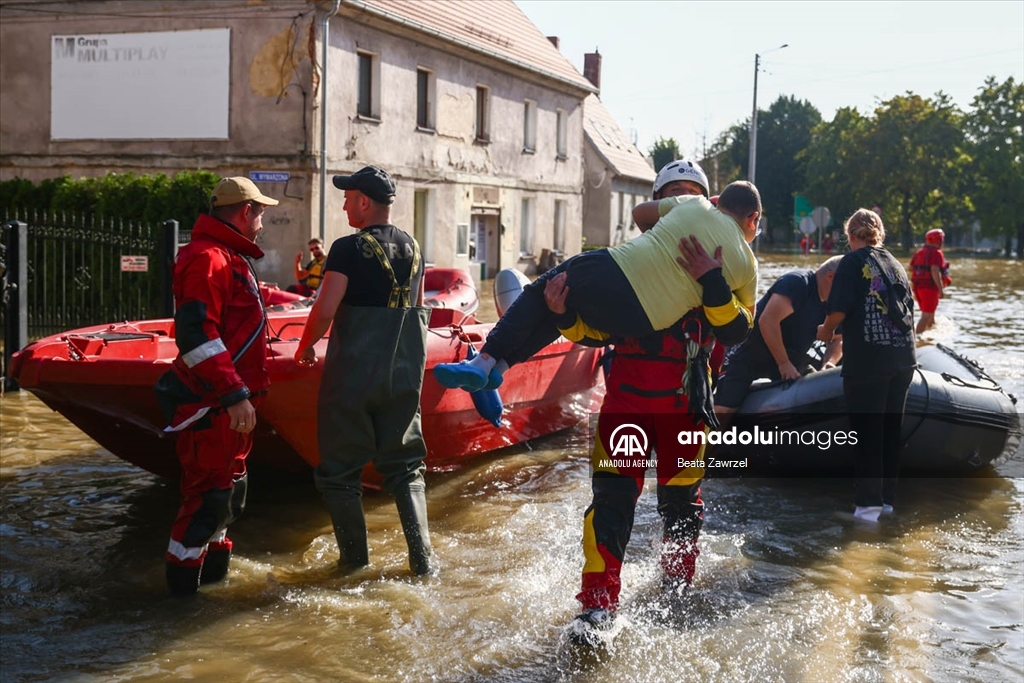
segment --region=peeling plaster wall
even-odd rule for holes
[[[612,220],[611,189],[612,171],[589,144],[585,144],[584,163],[583,215],[584,219],[582,234],[588,247],[611,246],[614,227]]]
[[[174,3],[161,4],[158,18],[130,15],[153,12],[157,2],[105,2],[105,13],[125,13],[124,18],[6,12],[0,32],[0,179],[99,176],[108,172],[165,173],[201,168],[223,176],[246,175],[251,171],[286,171],[292,176],[288,183],[261,183],[261,190],[283,202],[268,212],[261,244],[267,255],[256,268],[263,279],[290,284],[294,256],[319,229],[319,24],[312,0],[254,0],[249,3],[211,3],[186,14]],[[440,266],[467,267],[469,258],[455,255],[456,225],[470,222],[479,187],[493,193],[503,229],[496,255],[497,265],[532,271],[536,260],[519,260],[519,236],[522,198],[535,199],[533,255],[553,246],[555,200],[566,201],[566,253],[581,249],[583,162],[582,94],[509,74],[484,58],[456,54],[459,50],[428,46],[419,34],[393,25],[383,30],[341,15],[331,20],[329,40],[327,174],[349,173],[370,162],[388,169],[399,183],[393,222],[413,232],[416,190],[430,193],[430,258]],[[231,31],[229,140],[100,140],[50,141],[50,35],[164,31],[230,27]],[[380,55],[380,121],[357,119],[357,49]],[[416,67],[436,72],[436,131],[416,131]],[[326,234],[328,241],[351,233],[342,208],[344,195],[327,181]],[[476,86],[491,88],[491,142],[475,142]],[[536,153],[523,153],[524,99],[537,102]],[[567,111],[567,159],[556,159],[556,109]],[[63,9],[81,12],[90,2],[64,4]]]
[[[500,243],[500,266],[532,270],[536,262],[519,261],[519,237],[521,202],[525,196],[535,199],[534,255],[553,247],[555,199],[566,201],[566,252],[575,253],[581,249],[583,156],[582,99],[522,80],[411,40],[349,21],[332,22],[328,96],[329,125],[327,143],[329,174],[348,173],[370,163],[386,168],[397,178],[398,190],[392,217],[396,224],[412,232],[415,189],[434,191],[434,231],[431,258],[439,264],[466,268],[469,259],[455,255],[456,224],[471,222],[474,186],[497,187],[504,234]],[[377,55],[380,66],[380,120],[357,117],[358,50]],[[436,130],[432,132],[416,130],[417,67],[433,71],[436,76]],[[476,143],[476,86],[490,87],[491,142]],[[327,232],[329,240],[350,233],[342,211],[343,194],[329,187],[327,201]],[[523,120],[525,99],[537,102],[536,153],[523,153]],[[556,109],[568,112],[568,159],[556,160]]]
[[[35,181],[68,174],[74,177],[104,176],[107,172],[172,175],[181,170],[205,169],[224,176],[246,175],[251,171],[289,171],[291,182],[261,185],[264,192],[283,201],[268,215],[261,245],[268,255],[256,265],[261,277],[284,284],[291,283],[294,253],[307,244],[310,223],[309,186],[314,176],[309,154],[312,149],[312,130],[310,121],[312,65],[308,56],[307,33],[312,14],[292,24],[295,15],[313,9],[305,0],[275,1],[274,12],[234,19],[242,14],[233,2],[221,18],[176,13],[174,3],[159,5],[165,14],[155,18],[129,15],[154,12],[154,3],[121,2],[105,4],[104,11],[110,14],[125,13],[124,17],[103,16],[102,20],[74,14],[49,15],[6,12],[0,31],[0,180],[19,176]],[[51,35],[151,32],[230,27],[230,70],[229,140],[50,140]],[[71,11],[82,11],[89,3],[74,3]],[[218,5],[214,2],[204,13],[216,15]],[[303,89],[310,95],[304,102]]]
[[[633,179],[616,176],[590,144],[585,144],[585,165],[583,203],[584,228],[583,233],[587,247],[615,246],[638,235],[640,231],[632,220],[632,207],[651,198],[651,184]],[[620,226],[620,201],[622,204]]]

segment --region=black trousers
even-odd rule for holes
[[[887,504],[894,505],[900,466],[899,462],[902,449],[901,434],[904,409],[909,388],[915,370],[909,369],[874,377],[844,377],[844,388],[851,429],[856,432],[858,441],[855,459],[855,477],[856,481],[855,504],[863,507]]]
[[[548,309],[544,296],[544,288],[549,280],[562,272],[566,272],[569,291],[566,302],[567,310],[576,312],[585,323],[612,336],[640,338],[654,332],[651,324],[627,278],[605,249],[579,254],[558,265],[527,286],[490,332],[482,351],[511,365],[523,362],[560,336],[556,324],[557,316]]]

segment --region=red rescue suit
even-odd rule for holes
[[[939,268],[943,287],[948,286],[951,282],[949,275],[949,266],[940,247],[931,244],[927,244],[914,254],[910,263],[912,273],[911,278],[913,291],[922,312],[927,313],[935,313],[937,308],[941,290],[934,281],[931,269],[934,265]]]
[[[716,341],[700,309],[693,310],[675,327],[641,341],[630,339],[616,346],[608,374],[605,399],[599,416],[592,461],[594,499],[584,517],[584,565],[581,592],[576,596],[584,610],[595,608],[617,609],[621,584],[620,574],[626,546],[631,534],[636,504],[643,487],[648,462],[634,453],[623,452],[622,434],[641,431],[648,440],[646,453],[657,453],[658,512],[664,524],[661,564],[666,578],[690,585],[699,553],[697,542],[704,519],[700,485],[705,470],[695,462],[703,460],[704,445],[680,445],[678,435],[683,430],[706,432],[707,426],[691,412],[688,397],[679,391],[687,364],[687,339],[706,349]],[[724,346],[717,344],[711,355],[711,377],[717,376],[724,356]]]
[[[226,537],[226,526],[244,510],[246,481],[245,459],[252,447],[252,433],[232,431],[226,408],[249,398],[255,406],[270,384],[266,369],[267,335],[264,307],[255,275],[245,257],[260,258],[264,252],[227,223],[203,214],[193,228],[191,242],[180,250],[174,268],[173,288],[176,306],[175,337],[179,352],[171,369],[157,385],[157,393],[170,424],[166,431],[178,432],[176,448],[181,467],[181,507],[172,528],[166,559],[169,565],[201,568],[208,550],[230,551],[231,543]]]

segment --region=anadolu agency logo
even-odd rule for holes
[[[611,457],[617,457],[630,458],[634,457],[645,458],[647,454],[649,442],[645,431],[637,425],[629,423],[620,425],[613,430],[609,441],[612,446]]]
[[[650,443],[646,432],[636,424],[626,423],[618,426],[611,433],[609,440],[610,452],[608,457],[600,460],[598,466],[603,469],[645,469],[656,466],[656,460],[648,455]]]

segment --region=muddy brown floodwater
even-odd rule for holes
[[[1024,455],[968,479],[904,479],[897,514],[875,530],[860,529],[836,514],[851,500],[849,480],[710,479],[705,484],[707,511],[696,582],[682,609],[668,616],[659,610],[658,519],[651,490],[642,495],[624,572],[622,615],[631,622],[606,662],[581,668],[558,650],[559,630],[574,616],[581,564],[581,518],[589,499],[587,435],[581,427],[481,460],[465,470],[428,477],[432,537],[441,562],[440,576],[414,580],[407,571],[405,546],[391,500],[377,492],[366,495],[373,565],[352,577],[333,573],[336,550],[327,514],[309,478],[290,482],[255,479],[245,517],[231,529],[237,554],[227,581],[184,603],[165,597],[162,557],[177,503],[176,486],[114,458],[27,392],[2,397],[0,502],[1,681],[380,681],[384,682],[699,681],[1020,681],[1024,672]],[[941,342],[978,361],[1012,394],[1024,395],[1024,266],[1013,261],[958,259],[951,264],[955,285],[940,305],[937,328],[922,343]],[[789,268],[816,264],[816,257],[762,255],[762,290]]]

